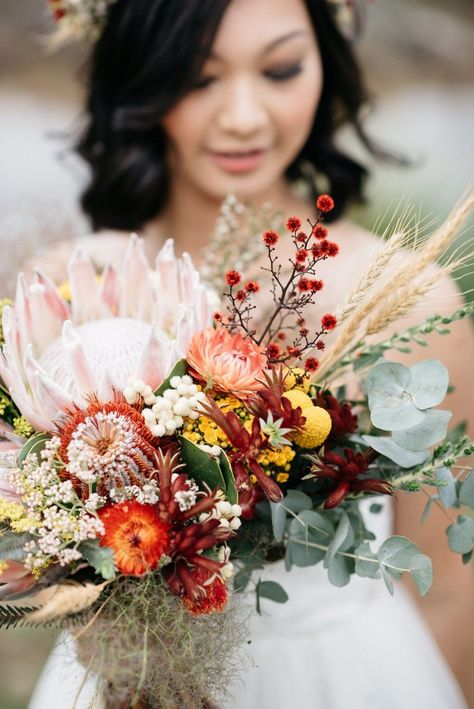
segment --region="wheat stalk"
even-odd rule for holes
[[[44,623],[71,614],[77,613],[86,609],[92,605],[99,597],[102,591],[109,582],[105,582],[97,585],[91,583],[81,584],[71,583],[57,584],[45,589],[32,599],[33,604],[41,603],[41,607],[26,616],[25,621],[32,623]]]
[[[410,261],[405,260],[401,266],[390,274],[390,280],[398,285],[395,294],[389,289],[382,269],[378,269],[378,276],[365,298],[359,297],[356,289],[351,296],[356,305],[337,338],[329,349],[316,375],[315,380],[321,381],[326,374],[354,343],[367,334],[368,324],[364,325],[366,318],[374,312],[378,314],[370,319],[372,331],[379,332],[381,328],[374,330],[377,318],[381,322],[389,317],[389,313],[393,310],[392,322],[408,312],[419,299],[423,295],[448,273],[458,266],[459,261],[438,270],[436,274],[432,275],[420,282],[414,280],[447,249],[465,221],[474,205],[474,194],[472,194],[456,207],[439,229],[410,252]],[[376,269],[375,263],[368,268],[372,279]],[[396,254],[394,250],[391,259]]]

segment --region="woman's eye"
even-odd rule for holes
[[[283,81],[288,80],[295,77],[302,72],[302,64],[297,64],[288,67],[284,67],[277,69],[267,70],[263,73],[266,77],[273,81]]]
[[[197,90],[204,89],[211,85],[215,79],[214,77],[203,77],[199,78],[192,84],[191,89],[193,90]]]

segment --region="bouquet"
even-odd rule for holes
[[[175,258],[172,241],[167,241],[150,270],[140,238],[132,236],[122,272],[109,267],[99,276],[79,247],[70,260],[67,284],[59,288],[41,271],[30,286],[20,274],[14,302],[2,301],[0,500],[0,625],[56,624],[72,633],[86,672],[94,673],[110,706],[212,706],[240,666],[239,648],[247,634],[241,592],[254,592],[257,613],[262,598],[287,602],[286,590],[275,582],[258,580],[258,569],[281,558],[287,567],[323,564],[333,585],[344,586],[353,574],[383,580],[391,594],[400,576],[410,573],[422,596],[432,584],[431,561],[411,540],[393,535],[374,550],[359,503],[369,496],[394,495],[399,490],[428,492],[426,515],[433,504],[460,510],[447,529],[450,547],[468,562],[474,547],[474,522],[460,507],[474,505],[474,475],[460,461],[474,451],[474,444],[458,429],[447,435],[450,412],[440,408],[448,388],[448,372],[441,362],[425,358],[410,368],[384,357],[390,349],[405,351],[431,330],[447,335],[450,323],[473,312],[467,306],[448,317],[433,315],[419,325],[369,344],[367,337],[384,331],[434,283],[433,273],[423,271],[452,241],[473,202],[467,201],[433,236],[413,246],[408,266],[394,260],[410,235],[397,229],[336,313],[321,313],[313,323],[323,282],[318,277],[318,263],[338,256],[339,246],[330,240],[324,217],[335,205],[328,194],[317,199],[317,220],[304,226],[296,216],[288,219],[284,234],[269,228],[262,236],[272,309],[264,319],[257,303],[262,285],[228,269],[218,310],[188,256]],[[294,253],[287,264],[279,257],[279,241],[290,240]],[[357,394],[347,395],[349,375],[358,383]],[[389,268],[399,291],[386,291]],[[458,265],[450,261],[439,273]]]

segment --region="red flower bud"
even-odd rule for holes
[[[233,270],[226,272],[225,278],[227,285],[232,286],[237,285],[241,280],[241,274],[237,271]]]
[[[301,220],[297,217],[290,217],[287,221],[286,226],[288,230],[288,231],[293,232],[298,231],[301,227]]]
[[[333,198],[329,195],[325,194],[321,194],[317,199],[316,204],[317,209],[325,213],[331,211],[335,206]]]
[[[267,231],[263,234],[263,239],[264,243],[268,246],[272,246],[276,245],[279,239],[279,238],[278,234],[274,231],[269,231],[271,230]]]
[[[322,326],[325,330],[332,330],[336,327],[337,323],[337,319],[334,315],[330,314],[326,314],[321,318],[321,322]]]

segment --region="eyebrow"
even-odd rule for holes
[[[295,30],[280,37],[272,41],[262,49],[261,55],[265,55],[277,47],[291,39],[298,36],[304,36],[310,34],[305,30]],[[212,51],[209,55],[209,58],[219,60],[221,60],[221,57]]]

